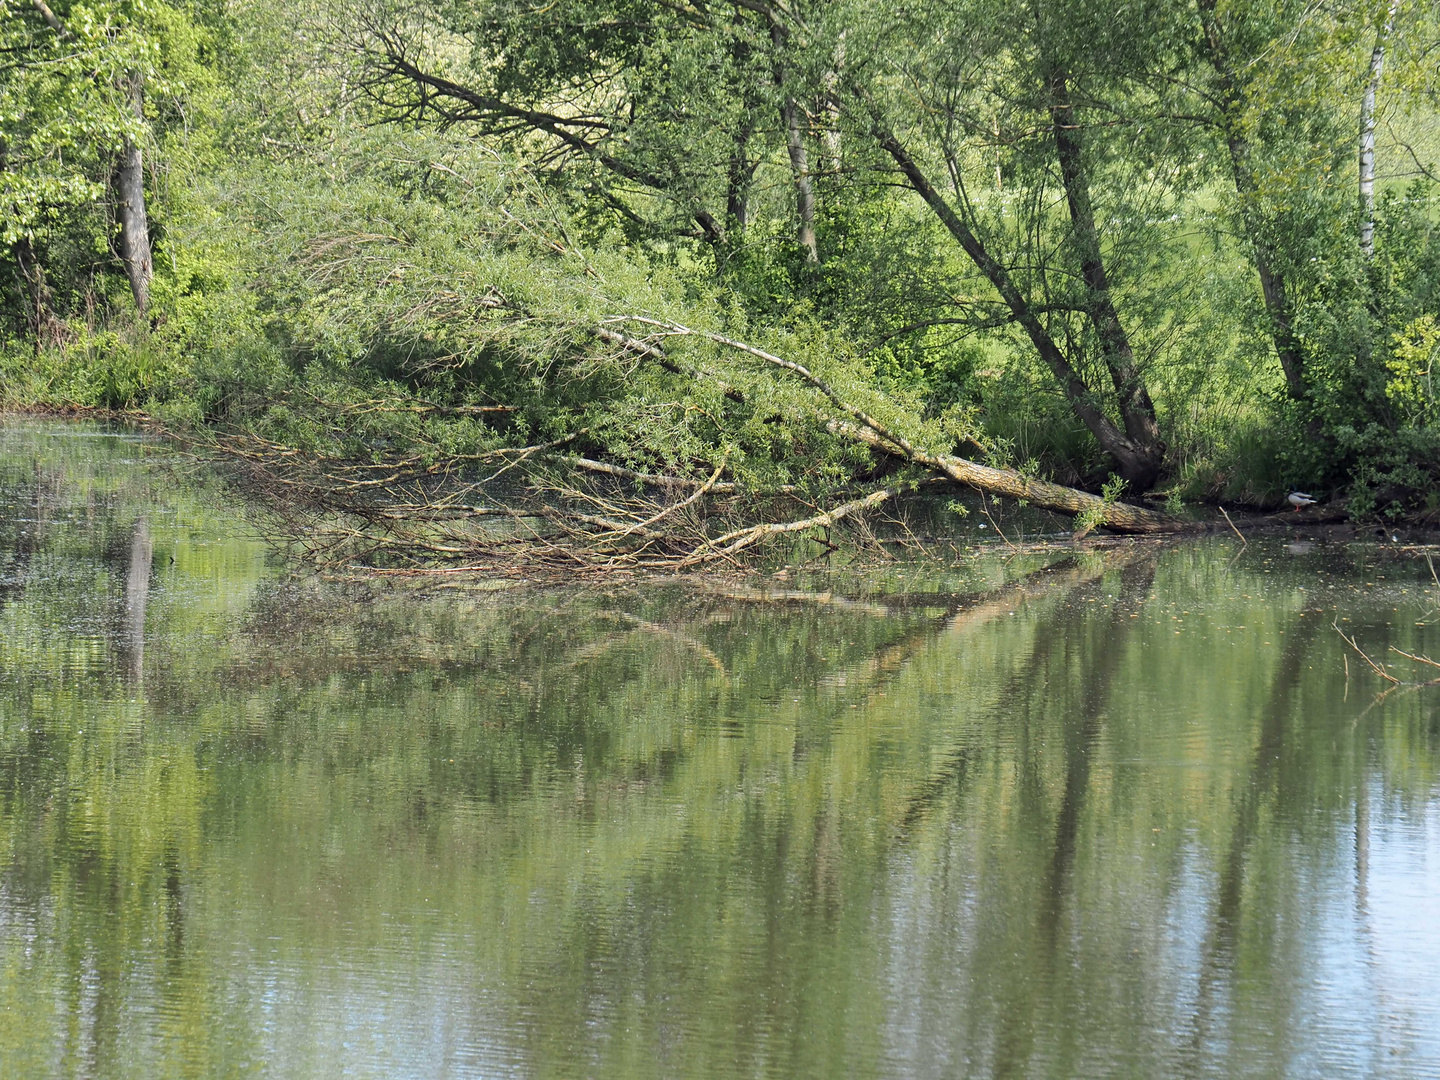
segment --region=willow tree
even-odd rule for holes
[[[856,120],[993,289],[995,315],[1019,328],[1077,415],[1134,490],[1147,490],[1162,472],[1165,451],[1135,334],[1142,320],[1132,300],[1149,287],[1155,264],[1138,253],[1163,249],[1167,237],[1153,226],[1191,179],[1179,137],[1155,117],[1156,98],[1140,75],[1166,39],[1161,26],[1147,26],[1133,9],[1101,3],[1053,10],[1045,4],[999,5],[983,2],[926,5],[897,25],[877,11],[869,18],[871,63],[850,78]]]
[[[1317,11],[1305,3],[1225,3],[1220,0],[1195,0],[1193,15],[1198,28],[1193,79],[1178,96],[1197,121],[1220,137],[1237,225],[1250,250],[1269,331],[1289,396],[1299,402],[1310,396],[1305,350],[1297,320],[1318,259],[1329,263],[1344,242],[1351,214],[1345,163],[1353,151],[1350,46],[1363,22],[1362,9]]]
[[[1135,491],[1150,488],[1162,471],[1165,450],[1126,307],[1132,269],[1116,252],[1113,222],[1135,177],[1155,167],[1156,149],[1137,137],[1144,124],[1125,113],[1137,93],[1133,20],[1118,6],[1052,13],[1041,7],[928,3],[914,6],[900,24],[879,4],[766,3],[672,4],[649,0],[595,0],[542,7],[503,1],[371,10],[358,37],[365,85],[386,116],[458,126],[527,146],[549,169],[583,174],[592,193],[632,225],[664,225],[721,249],[761,215],[790,220],[797,245],[812,264],[845,243],[845,212],[899,179],[979,275],[990,299],[945,300],[922,321],[976,322],[992,330],[1013,322],[1075,412]],[[975,192],[998,152],[1018,189],[1001,200]],[[754,185],[757,176],[786,183]],[[816,161],[824,163],[818,195]]]

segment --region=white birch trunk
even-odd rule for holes
[[[1369,65],[1369,75],[1362,100],[1360,125],[1359,166],[1359,192],[1361,207],[1360,246],[1365,258],[1371,258],[1374,252],[1375,208],[1374,188],[1375,172],[1375,110],[1377,93],[1383,70],[1385,47],[1393,27],[1399,0],[1391,0],[1387,10],[1386,20],[1377,37]]]

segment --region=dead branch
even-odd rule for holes
[[[565,459],[577,469],[627,479],[639,484],[660,487],[671,487],[696,488],[706,486],[708,482],[685,477],[637,472],[614,464],[581,457],[572,457]],[[707,490],[715,494],[730,494],[739,491],[739,485],[732,482],[718,481],[708,484]]]
[[[1390,650],[1413,661],[1435,667],[1440,668],[1440,662],[1424,656],[1408,653],[1394,646],[1390,646]]]
[[[1222,506],[1218,508],[1224,517],[1227,523],[1241,541],[1243,545],[1248,547],[1248,542]]]
[[[703,548],[680,562],[682,566],[693,565],[704,560],[710,551],[732,555],[763,540],[777,536],[822,527],[828,527],[848,516],[873,508],[893,497],[897,493],[892,489],[882,489],[806,519],[784,523],[764,523],[731,532],[706,543]]]
[[[1398,685],[1401,681],[1388,673],[1384,666],[1371,659],[1358,645],[1353,636],[1347,636],[1338,625],[1338,617],[1331,625],[1341,637],[1366,663],[1374,672],[1384,679]]]

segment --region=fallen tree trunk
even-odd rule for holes
[[[344,437],[351,417],[436,409],[435,403],[409,399],[332,403],[314,399],[331,421],[332,453],[272,442],[254,433],[211,431],[204,444],[229,459],[239,483],[268,509],[276,539],[328,573],[359,569],[451,573],[458,567],[494,575],[584,573],[731,565],[774,542],[805,540],[833,552],[832,528],[858,547],[883,550],[867,519],[880,512],[914,540],[905,523],[906,499],[928,483],[953,483],[1077,516],[1077,537],[1098,526],[1122,533],[1163,534],[1194,527],[1168,515],[924,448],[845,397],[808,367],[735,339],[641,316],[619,316],[601,325],[601,339],[687,380],[703,380],[753,414],[758,393],[779,381],[800,380],[806,391],[764,403],[764,416],[785,414],[806,433],[857,445],[905,463],[905,474],[882,483],[852,474],[877,471],[843,453],[825,452],[830,474],[797,457],[803,483],[768,484],[743,467],[728,476],[734,445],[712,445],[660,472],[633,467],[645,460],[605,460],[585,454],[587,444],[610,456],[602,441],[587,439],[588,425],[545,443],[477,447],[462,454],[429,437],[377,452],[369,429]],[[664,339],[690,334],[721,348],[719,371],[698,369],[665,348]],[[490,411],[489,407],[450,403],[437,407],[456,417]],[[757,361],[761,370],[742,372],[751,387],[729,381]],[[740,442],[739,456],[755,452]]]
[[[735,339],[707,331],[697,331],[683,325],[644,317],[618,317],[614,322],[632,322],[657,328],[663,336],[698,336],[801,378],[857,423],[831,419],[828,430],[861,441],[879,451],[922,465],[952,480],[984,492],[1026,501],[1041,508],[1089,518],[1083,532],[1098,526],[1120,533],[1145,534],[1178,532],[1193,527],[1189,522],[1147,508],[1106,500],[1088,492],[1029,477],[1011,470],[986,466],[957,456],[933,453],[915,446],[871,415],[844,399],[824,380],[804,366]],[[607,329],[609,340],[624,340],[630,348],[652,358],[668,357],[657,343],[630,338]]]
[[[1012,470],[992,468],[954,455],[930,453],[906,444],[904,448],[894,445],[871,429],[841,421],[833,421],[829,426],[832,431],[858,440],[881,452],[896,455],[932,469],[954,481],[988,493],[1014,498],[1042,508],[1077,515],[1094,515],[1099,526],[1117,532],[1132,534],[1174,533],[1194,526],[1190,523],[1159,512],[1125,503],[1107,501],[1091,493],[1026,476]]]

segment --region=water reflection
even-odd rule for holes
[[[130,548],[130,557],[125,579],[125,593],[123,622],[118,644],[123,667],[134,682],[141,682],[143,677],[146,609],[150,586],[153,549],[147,516],[142,513],[134,524]]]
[[[1440,690],[1399,693],[1372,705],[1378,686],[1345,669],[1336,619],[1370,652],[1440,653],[1425,562],[1391,548],[1215,542],[899,568],[882,583],[842,575],[769,587],[704,582],[497,594],[345,591],[292,580],[232,528],[226,507],[178,482],[154,447],[33,425],[0,430],[0,1057],[6,1076],[413,1075],[1407,1076],[1440,1071]]]

